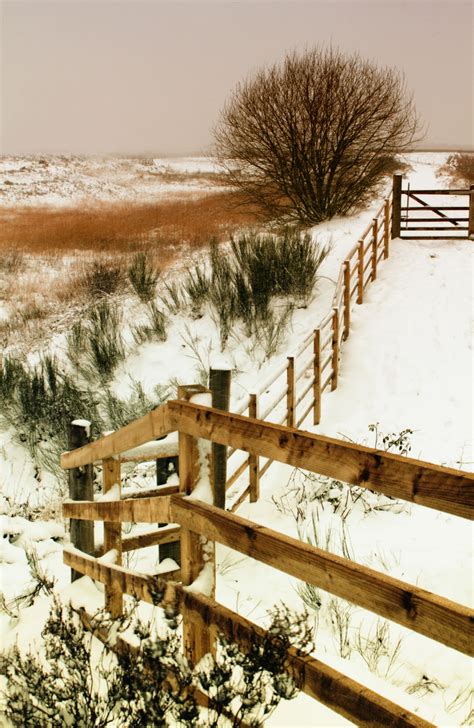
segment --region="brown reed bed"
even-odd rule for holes
[[[147,204],[126,203],[98,204],[85,208],[11,208],[0,210],[0,255],[13,252],[35,255],[62,255],[74,253],[128,254],[144,248],[152,248],[153,253],[158,254],[162,265],[169,263],[179,255],[182,248],[199,248],[207,244],[211,238],[222,240],[239,227],[256,224],[259,218],[258,209],[240,206],[238,196],[234,193],[227,191],[214,193],[203,197],[168,200]]]

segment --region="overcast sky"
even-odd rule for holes
[[[185,154],[208,151],[212,141],[212,130],[224,101],[237,82],[262,65],[277,61],[289,50],[331,43],[345,51],[356,51],[381,65],[393,65],[403,70],[409,87],[414,91],[417,107],[428,128],[424,146],[468,146],[473,144],[473,17],[471,1],[459,0],[109,0],[1,0],[1,154],[68,153]]]

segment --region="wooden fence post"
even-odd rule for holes
[[[358,289],[357,304],[363,304],[364,288],[364,241],[362,238],[358,243]]]
[[[69,496],[71,500],[93,500],[94,496],[93,489],[93,467],[92,464],[68,470]],[[94,555],[94,522],[76,519],[70,519],[70,540],[74,547],[90,555]],[[82,447],[90,442],[90,431],[91,423],[86,420],[75,420],[69,425],[68,442],[70,450]],[[83,574],[71,569],[71,582],[81,578]]]
[[[287,427],[295,427],[295,368],[294,357],[287,357],[288,364],[287,367]]]
[[[259,456],[250,454],[249,457],[249,467],[250,487],[249,496],[250,502],[257,502],[259,498]],[[258,418],[258,402],[256,394],[250,394],[249,407],[249,416],[253,418]]]
[[[350,265],[351,265],[349,260],[345,260],[344,263],[344,332],[343,337],[345,341],[349,337],[350,329],[350,316],[351,294],[351,274]]]
[[[386,198],[384,204],[384,259],[387,259],[389,256],[390,234],[390,202],[389,198]]]
[[[391,237],[392,239],[400,237],[401,223],[401,208],[402,186],[402,174],[395,174],[393,177],[392,206],[392,222]]]
[[[470,185],[469,209],[468,228],[468,239],[474,239],[474,185]]]
[[[103,472],[103,493],[106,494],[117,485],[117,494],[115,500],[120,500],[121,488],[121,470],[120,461],[112,458],[102,460]],[[104,521],[104,554],[113,549],[117,552],[117,557],[114,563],[118,565],[122,565],[122,528],[121,523],[110,522]],[[111,584],[106,585],[105,590],[105,607],[114,619],[123,613],[123,597],[120,585],[112,580]]]
[[[331,392],[337,388],[338,380],[339,358],[339,313],[337,308],[333,308],[333,324],[332,347],[333,351],[332,358],[332,366],[333,372],[331,380]]]
[[[188,529],[181,528],[181,578],[183,585],[190,585],[200,574],[206,565],[214,570],[214,560],[213,545],[203,543],[200,535]],[[179,432],[179,468],[180,492],[190,496],[202,476],[207,477],[203,470],[207,466],[209,476],[211,471],[210,464],[205,464],[199,454],[198,440],[189,435]],[[212,649],[210,632],[199,615],[183,608],[183,642],[184,654],[193,666],[206,654]],[[193,394],[207,392],[208,390],[198,385],[178,387],[178,398],[192,401]],[[214,593],[214,583],[210,594],[205,595],[213,597]]]
[[[378,218],[373,218],[372,231],[372,281],[376,280],[377,274],[377,255],[378,251],[377,247],[378,239]]]
[[[223,445],[212,443],[212,456],[214,499],[214,505],[221,508],[225,508],[227,472],[227,447]],[[209,377],[209,385],[212,395],[212,407],[218,409],[229,411],[230,401],[231,373],[231,369],[212,369],[211,367]]]
[[[321,340],[320,329],[314,330],[314,382],[313,389],[314,401],[313,420],[315,425],[320,424],[321,416]]]

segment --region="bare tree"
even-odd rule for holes
[[[374,195],[384,175],[394,169],[394,156],[412,144],[420,128],[412,97],[407,95],[403,75],[395,69],[378,67],[357,55],[347,56],[332,48],[325,50],[317,48],[301,54],[288,54],[283,62],[262,70],[236,87],[224,108],[214,132],[217,156],[228,171],[233,183],[246,201],[256,203],[271,216],[312,224],[339,214],[346,214],[360,207]]]

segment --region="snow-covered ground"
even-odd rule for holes
[[[119,201],[149,202],[158,198],[194,193],[200,194],[218,189],[212,182],[212,177],[220,172],[218,165],[210,157],[195,157],[176,159],[158,158],[79,157],[70,155],[55,156],[15,157],[0,157],[0,208],[22,205],[69,206],[84,203]]]
[[[391,244],[391,257],[380,265],[377,279],[368,289],[363,306],[354,306],[350,337],[343,345],[338,390],[324,394],[321,425],[312,431],[373,445],[375,435],[368,426],[377,423],[378,435],[412,429],[410,456],[471,471],[472,465],[472,243],[461,241],[395,241]],[[327,537],[336,553],[348,548],[353,559],[463,604],[472,604],[472,527],[467,521],[418,506],[388,503],[380,511],[378,499],[354,505],[344,520],[331,504],[300,497],[307,517],[297,525],[324,545]],[[310,610],[316,633],[316,656],[440,726],[472,724],[471,662],[459,653],[390,623],[385,643],[386,653],[367,667],[368,645],[375,634],[377,619],[363,609],[342,610],[347,616],[347,644],[339,644],[333,623],[337,609],[329,595],[321,594],[322,608]],[[246,341],[232,341],[227,355],[237,370],[232,398],[236,408],[244,394],[254,390],[328,311],[340,264],[379,205],[375,206],[356,217],[332,221],[313,230],[315,238],[333,243],[331,253],[323,265],[316,297],[308,309],[297,310],[281,352],[268,362],[246,351]],[[114,389],[124,394],[131,373],[149,389],[174,375],[186,383],[197,378],[194,339],[206,367],[220,348],[211,318],[205,315],[186,334],[183,321],[177,317],[165,344],[147,344],[131,354],[117,372]],[[36,549],[44,568],[57,578],[56,589],[77,599],[82,582],[69,586],[69,571],[62,564],[63,525],[51,521],[32,521],[5,513],[2,517],[6,538],[2,539],[2,587],[7,601],[23,590],[29,579],[25,550],[28,544]],[[279,600],[299,610],[303,604],[295,580],[219,545],[217,599],[256,622],[264,620],[266,609]],[[240,515],[292,536],[298,535],[290,489],[297,482],[290,467],[274,464],[262,480],[260,502],[241,506]],[[11,432],[0,437],[0,474],[5,490],[18,504],[44,502],[49,483],[39,484],[24,450],[11,442]],[[350,723],[303,695],[281,706],[267,724],[278,726],[342,726]],[[51,599],[41,596],[15,619],[0,614],[0,640],[6,648],[17,638],[25,646],[39,633]],[[441,186],[435,172],[447,155],[413,155],[414,171],[408,174],[414,185]],[[156,549],[144,551],[138,568],[149,568],[156,560]],[[87,579],[82,580],[83,590],[99,594]],[[311,516],[316,524],[316,537],[312,530]],[[315,486],[306,480],[307,491]],[[357,648],[366,645],[365,655]]]

